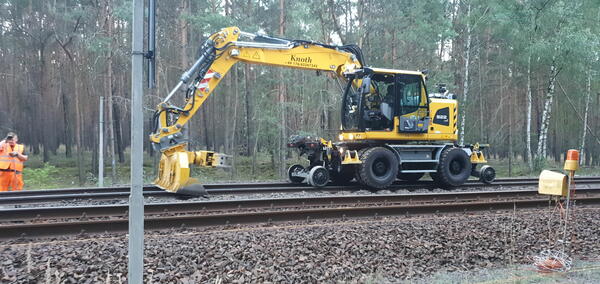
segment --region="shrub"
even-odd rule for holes
[[[24,169],[23,176],[26,188],[38,188],[52,184],[56,184],[58,173],[59,175],[59,169],[52,165],[45,162],[42,167],[36,168],[31,168],[25,167]]]

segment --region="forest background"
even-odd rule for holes
[[[333,44],[357,44],[364,50],[366,65],[409,70],[430,70],[428,88],[431,93],[437,83],[446,83],[450,91],[459,96],[461,143],[491,143],[488,154],[503,175],[532,175],[547,167],[559,167],[567,148],[581,150],[583,170],[597,175],[600,161],[600,2],[593,0],[530,0],[508,1],[458,0],[440,1],[376,0],[172,0],[157,1],[157,88],[144,90],[145,133],[149,133],[151,116],[156,105],[177,82],[179,77],[196,59],[197,48],[206,37],[224,27],[235,25],[243,30],[294,39],[307,39]],[[33,188],[95,183],[97,179],[99,100],[104,97],[105,168],[110,183],[128,182],[128,151],[130,131],[130,106],[131,0],[0,0],[0,134],[16,130],[31,156],[25,172],[26,187]],[[252,65],[237,64],[192,120],[186,132],[190,138],[190,149],[210,149],[234,155],[234,167],[229,171],[196,169],[202,180],[251,180],[284,178],[287,165],[297,158],[284,144],[290,134],[310,134],[335,140],[339,127],[340,91],[335,81],[325,74],[318,76],[313,72]],[[145,180],[151,181],[158,156],[146,143]],[[181,95],[175,102],[182,103]]]

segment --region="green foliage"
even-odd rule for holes
[[[600,42],[599,2],[594,0],[452,1],[422,1],[400,0],[363,1],[345,0],[319,1],[315,0],[285,1],[284,11],[280,10],[280,1],[212,0],[180,0],[176,1],[157,1],[157,69],[158,89],[145,91],[146,116],[150,118],[157,103],[162,100],[179,79],[180,74],[194,62],[199,43],[209,35],[226,26],[235,25],[247,32],[263,32],[276,37],[283,28],[285,38],[313,40],[330,44],[359,44],[363,50],[367,65],[409,70],[429,69],[428,91],[432,92],[436,83],[446,83],[450,91],[462,97],[465,68],[465,55],[468,25],[472,35],[469,101],[460,102],[459,115],[467,115],[466,142],[491,143],[490,152],[505,158],[510,150],[516,157],[512,175],[533,174],[553,164],[567,148],[579,148],[582,123],[575,113],[583,113],[586,74],[591,70],[592,110],[596,100],[594,93],[600,87],[598,49]],[[0,113],[11,120],[0,120],[0,129],[20,132],[26,145],[50,150],[75,141],[75,117],[81,117],[81,139],[86,156],[83,161],[86,184],[95,184],[93,161],[89,154],[97,140],[97,104],[99,95],[107,95],[108,53],[112,54],[113,93],[120,115],[120,133],[125,142],[129,136],[129,119],[131,32],[131,0],[96,1],[32,1],[0,0],[0,66],[6,66],[0,77],[6,86],[0,89]],[[316,77],[312,71],[278,69],[274,67],[236,64],[191,121],[191,147],[246,155],[246,149],[257,149],[261,179],[273,178],[282,162],[275,159],[288,149],[280,149],[282,129],[289,134],[309,134],[335,140],[340,123],[340,90],[337,82],[326,73]],[[525,130],[527,63],[530,57],[533,103],[531,139],[535,149],[550,63],[555,59],[560,68],[549,133],[549,151],[554,157],[538,158],[531,173],[522,159],[526,145]],[[49,155],[51,164],[59,169],[59,179],[70,185],[78,173],[75,160],[60,155]],[[256,178],[248,173],[251,157],[240,157],[235,178]],[[229,171],[198,170],[199,174],[217,181],[230,177]],[[589,134],[586,146],[595,160],[600,154],[600,145]],[[29,170],[46,167],[40,156],[32,155],[27,164]],[[120,165],[115,182],[128,182],[128,165]],[[589,124],[598,137],[599,115],[590,111]],[[113,22],[108,24],[105,3],[111,3]],[[147,182],[152,180],[153,164],[147,160]],[[572,99],[576,110],[567,102],[558,83]],[[286,89],[284,103],[279,100],[280,83]],[[177,94],[171,102],[180,107],[183,95]],[[75,59],[72,66],[58,40]],[[51,106],[59,111],[46,111],[39,106]],[[79,115],[75,110],[75,93],[79,102]],[[39,62],[42,48],[46,62]],[[108,26],[112,27],[112,37],[108,37]],[[500,163],[501,173],[509,173]]]
[[[114,5],[113,11],[113,15],[118,19],[130,22],[132,17],[132,12],[131,14],[133,2],[131,1],[117,1]]]
[[[533,160],[533,170],[536,172],[541,172],[542,170],[547,169],[548,164],[548,160],[546,158],[537,156]]]
[[[205,14],[200,13],[200,14],[195,13],[182,16],[182,18],[188,20],[192,25],[195,30],[200,32],[205,35],[209,35],[213,31],[217,31],[225,27],[231,26],[233,24],[233,20],[229,17],[218,14],[211,13]]]
[[[48,188],[52,187],[59,186],[57,183],[59,178],[60,169],[50,164],[46,163],[42,167],[38,168],[32,168],[26,167],[24,168],[23,177],[25,185],[24,188]]]

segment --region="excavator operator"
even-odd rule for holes
[[[372,85],[370,94],[365,95],[365,106],[364,117],[366,124],[366,128],[370,130],[389,131],[393,130],[393,111],[395,92],[393,77],[392,78],[375,75],[371,83]]]

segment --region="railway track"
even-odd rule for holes
[[[118,187],[60,189],[38,190],[7,192],[0,192],[0,205],[9,205],[39,203],[58,201],[87,200],[103,200],[126,199],[129,195],[129,186],[117,186]],[[301,185],[282,182],[274,183],[240,183],[218,184],[205,184],[204,186],[209,195],[236,195],[270,193],[287,193],[311,191],[326,191],[330,192],[355,191],[364,189],[364,187],[354,184],[346,186],[336,186],[332,185],[321,188],[315,188],[302,184]],[[498,179],[493,185],[486,185],[474,180],[468,181],[460,188],[477,187],[481,186],[492,187],[497,187],[532,186],[537,185],[539,179],[533,178],[512,178],[510,179]],[[390,191],[405,189],[412,190],[426,188],[436,188],[432,181],[408,182],[398,181],[389,188]],[[154,186],[148,185],[144,187],[144,196],[163,197],[181,197],[176,195],[162,190]],[[579,186],[583,185],[592,186],[596,184],[600,184],[600,177],[577,177],[576,182]]]
[[[536,190],[514,190],[510,191],[476,192],[457,192],[414,194],[355,195],[301,198],[252,199],[241,200],[165,203],[154,203],[145,206],[145,229],[150,230],[157,230],[211,226],[323,219],[336,219],[423,214],[459,213],[483,211],[509,210],[549,206],[551,202],[548,197],[538,195]],[[98,205],[88,206],[1,209],[0,214],[3,218],[0,227],[0,239],[46,237],[87,233],[107,233],[124,232],[128,229],[127,205]],[[577,205],[600,204],[600,188],[591,188],[577,190]]]

